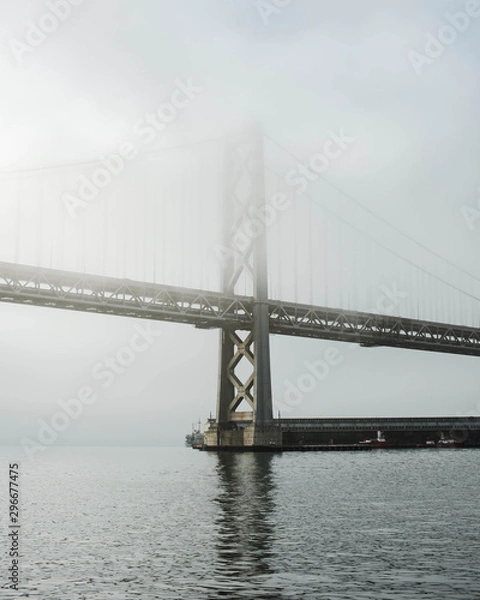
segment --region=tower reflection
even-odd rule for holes
[[[216,546],[218,557],[216,567],[216,575],[225,583],[225,591],[216,590],[214,598],[227,597],[234,599],[250,597],[255,580],[262,582],[262,592],[257,591],[256,598],[281,598],[281,590],[276,588],[269,576],[274,579],[271,563],[274,532],[274,500],[275,484],[272,472],[273,453],[227,452],[219,452],[216,457],[218,461],[216,467],[220,489],[214,500],[217,506],[216,515]]]

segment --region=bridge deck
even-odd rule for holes
[[[0,301],[56,308],[191,324],[203,329],[219,327],[241,330],[252,330],[254,298],[247,296],[230,296],[220,293],[113,278],[0,262]],[[480,356],[480,329],[418,320],[287,302],[269,300],[270,333],[324,339],[360,344],[366,346],[386,346],[476,356]]]

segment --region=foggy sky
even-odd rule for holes
[[[24,41],[30,22],[37,23],[49,9],[43,1],[0,2],[2,93],[0,97],[0,175],[8,171],[95,159],[115,151],[145,112],[152,111],[171,94],[175,79],[195,81],[204,90],[154,144],[179,144],[219,136],[251,118],[263,122],[266,133],[305,161],[326,141],[329,130],[343,130],[357,140],[333,165],[324,178],[429,248],[479,277],[480,226],[468,229],[461,211],[465,204],[475,208],[479,194],[480,134],[479,99],[480,18],[472,18],[466,30],[418,75],[408,57],[410,51],[424,53],[426,36],[448,23],[444,14],[464,10],[467,3],[435,0],[393,2],[294,0],[264,21],[255,2],[228,0],[129,1],[87,0],[18,63],[12,49],[12,39]],[[215,412],[217,371],[218,332],[158,322],[151,325],[159,335],[106,389],[92,375],[94,367],[128,344],[142,322],[137,320],[2,304],[0,308],[1,421],[0,436],[4,444],[16,444],[22,436],[35,437],[41,419],[48,421],[58,409],[58,401],[74,397],[82,386],[94,386],[99,398],[58,437],[57,443],[179,444],[194,421]],[[271,336],[274,399],[280,405],[287,381],[295,384],[306,368],[304,363],[322,358],[327,348],[337,348],[342,359],[321,383],[285,416],[361,416],[478,414],[479,407],[478,359],[394,349],[355,349],[348,345]],[[401,239],[401,249],[423,262],[425,255]],[[337,208],[348,219],[350,207],[338,200]],[[7,210],[0,212],[4,229],[9,228]],[[390,236],[378,222],[374,234]],[[314,183],[313,189],[326,196],[327,189]]]

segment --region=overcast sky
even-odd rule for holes
[[[330,164],[324,178],[382,218],[445,258],[479,277],[480,220],[465,219],[465,207],[480,208],[480,77],[480,16],[452,17],[460,11],[475,14],[475,2],[443,0],[363,1],[294,0],[287,2],[235,0],[85,0],[77,6],[58,5],[63,21],[57,26],[46,1],[0,1],[0,61],[3,83],[0,99],[0,211],[2,240],[0,260],[12,260],[16,203],[22,197],[24,244],[21,262],[64,267],[62,250],[28,240],[28,201],[37,227],[40,213],[46,237],[53,218],[40,207],[60,213],[62,192],[73,191],[80,173],[91,175],[92,166],[79,166],[68,172],[43,167],[98,159],[116,153],[124,140],[136,140],[141,151],[218,137],[252,119],[262,122],[266,133],[305,162],[323,148],[331,133],[343,132],[355,141]],[[60,401],[75,397],[83,386],[91,386],[98,397],[57,437],[56,443],[181,444],[193,421],[215,411],[217,370],[218,332],[162,323],[153,324],[155,335],[144,331],[145,351],[135,353],[134,362],[105,385],[92,373],[112,355],[122,351],[145,324],[136,320],[19,306],[0,305],[1,436],[4,443],[15,444],[25,435],[35,440],[41,418],[49,423]],[[271,341],[276,408],[285,416],[359,416],[479,414],[478,359],[391,349],[360,349],[346,345],[274,336]],[[313,182],[308,191],[347,220],[356,222],[382,242],[391,241],[403,255],[477,296],[479,282],[449,267],[371,217],[319,180]],[[155,154],[123,174],[105,194],[101,207],[91,205],[74,223],[85,231],[100,209],[105,216],[115,199],[138,196],[139,212],[147,178],[167,172],[204,195],[216,189],[213,175],[203,189],[182,170],[177,172]],[[134,128],[179,88],[178,80],[199,90],[162,133],[149,141]],[[285,409],[284,394],[306,371],[305,361],[316,361],[334,346],[340,358],[327,377],[293,407]],[[272,151],[269,165],[284,174],[298,163]],[[478,322],[478,302],[466,301],[467,322]],[[136,257],[151,273],[149,249],[143,246]],[[380,279],[372,284],[366,306],[378,299]],[[180,223],[169,234],[193,239]],[[406,290],[411,301],[418,304],[418,289]],[[208,220],[204,216],[202,240],[209,239]],[[391,266],[389,285],[401,278]],[[460,30],[443,29],[452,19]],[[112,260],[122,252],[111,246]],[[214,150],[202,160],[214,162]],[[38,26],[55,29],[44,35]]]

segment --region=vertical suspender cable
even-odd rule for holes
[[[358,249],[357,240],[357,236],[356,232],[352,230],[353,242],[350,249],[350,259],[348,262],[348,268],[347,279],[349,287],[348,302],[348,308],[350,309],[355,308],[357,303],[356,302],[356,278],[357,276],[355,267],[356,263],[356,258]]]
[[[328,250],[329,240],[328,231],[329,227],[328,216],[327,218],[326,213],[322,208],[322,218],[324,226],[324,288],[324,298],[325,306],[328,307],[328,264],[329,254]]]
[[[343,227],[343,223],[338,220],[338,245],[337,243],[338,251],[337,249],[338,255],[339,265],[338,272],[339,294],[340,301],[339,304],[342,309],[345,309],[346,305],[344,301],[344,281],[343,270],[344,266],[343,255],[342,237]]]
[[[129,241],[128,228],[128,224],[127,213],[128,213],[126,205],[127,205],[127,199],[129,195],[128,193],[130,186],[127,187],[127,193],[123,205],[123,239],[122,243],[123,247],[123,268],[122,275],[125,280],[127,273],[127,258],[129,254],[127,250],[127,246]]]
[[[19,264],[20,260],[20,240],[21,222],[22,204],[21,187],[17,179],[16,186],[17,191],[16,212],[16,230],[14,242],[14,249],[15,263]]]
[[[57,263],[56,268],[60,269],[64,269],[64,263],[63,259],[66,253],[65,242],[65,212],[64,207],[62,202],[58,202],[57,225]]]
[[[278,216],[276,223],[276,240],[275,255],[277,267],[277,284],[278,288],[277,295],[277,299],[282,299],[282,279],[283,249],[282,239],[286,239],[282,235],[285,220],[284,215],[285,213],[280,212]],[[287,190],[287,193],[290,194],[290,190]]]
[[[81,272],[84,273],[86,272],[86,218],[85,214],[82,214],[81,219]]]
[[[293,274],[294,294],[294,298],[295,302],[298,302],[298,279],[297,272],[298,274],[297,261],[297,245],[296,241],[298,238],[298,226],[297,228],[298,221],[298,217],[297,212],[299,203],[297,202],[294,206],[294,231],[293,242],[294,246],[293,257]]]
[[[187,190],[183,186],[183,180],[182,180],[180,189],[181,199],[180,205],[179,226],[180,250],[180,286],[184,288],[185,280],[185,242],[186,238],[185,233],[185,221]],[[189,159],[189,170],[191,173],[191,162]],[[180,184],[180,178],[179,181]]]
[[[143,220],[142,230],[140,233],[140,239],[138,240],[138,244],[140,248],[141,264],[141,276],[143,282],[147,282],[147,264],[146,247],[147,239],[149,235],[148,224],[149,223],[147,205],[147,192],[145,182],[144,184],[145,178],[142,181],[142,190],[143,200],[142,204]]]
[[[37,195],[36,204],[36,208],[35,212],[36,222],[36,265],[41,267],[41,249],[42,237],[43,221],[43,217],[41,209],[41,200],[40,202]]]
[[[166,189],[162,189],[162,196],[160,206],[160,223],[161,239],[160,243],[161,265],[161,270],[159,280],[161,282],[167,283],[166,264],[166,234],[165,230],[166,216],[166,206],[168,194]]]
[[[309,290],[310,304],[313,305],[313,262],[314,258],[313,245],[313,203],[308,201],[308,206],[309,232],[308,236],[309,248]]]
[[[152,280],[155,285],[156,282],[157,258],[157,244],[158,218],[158,200],[157,195],[152,184],[152,177],[149,169],[147,176],[149,200],[151,209],[152,217],[152,256],[153,258],[152,263],[153,273]]]

